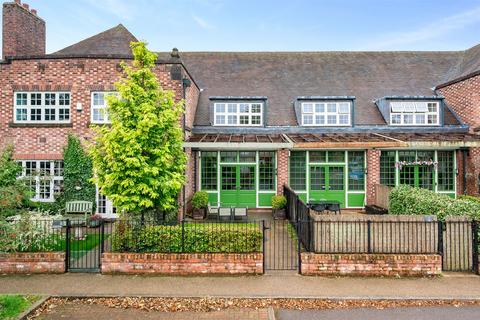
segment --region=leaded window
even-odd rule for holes
[[[91,123],[110,123],[110,121],[107,108],[108,106],[107,100],[108,96],[117,95],[119,93],[111,92],[93,92],[91,100]]]
[[[356,191],[364,191],[365,182],[364,167],[365,167],[364,158],[364,151],[348,151],[348,182],[349,190]]]
[[[217,152],[202,152],[201,155],[201,186],[202,190],[217,190],[217,170],[218,166],[217,159]]]
[[[259,152],[259,190],[275,190],[275,153],[270,151],[265,152]]]
[[[290,174],[289,181],[290,185],[294,190],[301,191],[306,190],[306,151],[292,151],[290,157],[290,168],[289,172]]]
[[[315,102],[303,102],[301,105],[301,110],[302,116],[301,120],[303,126],[349,126],[351,122],[351,103],[347,101],[336,102],[332,101],[319,101]]]
[[[390,104],[390,123],[393,125],[439,125],[439,103],[430,101],[392,101]]]
[[[71,100],[70,93],[66,92],[16,92],[14,102],[14,123],[66,123],[70,122],[70,110]]]
[[[395,178],[396,167],[395,164],[395,151],[381,151],[380,162],[380,182],[381,184],[394,187],[396,185]]]
[[[454,155],[454,151],[438,151],[437,155],[438,163],[437,169],[438,175],[438,191],[455,191],[455,176]]]

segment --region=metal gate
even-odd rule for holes
[[[95,220],[91,221],[83,219],[79,220],[66,220],[66,242],[65,246],[66,252],[66,270],[72,272],[99,272],[100,270],[101,256],[103,252],[105,239],[105,223],[101,220]]]
[[[287,220],[267,220],[263,222],[264,224],[264,267],[266,271],[271,270],[297,270],[299,267],[299,251],[298,240],[296,230],[296,225]]]

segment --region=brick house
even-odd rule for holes
[[[283,192],[283,185],[288,184],[306,201],[325,199],[339,201],[344,208],[360,208],[375,201],[375,184],[395,185],[408,184],[425,188],[454,197],[463,193],[478,194],[480,167],[480,137],[475,134],[480,122],[477,112],[480,96],[480,46],[465,51],[451,52],[233,52],[182,52],[160,53],[155,70],[164,89],[172,89],[179,100],[185,97],[186,111],[182,123],[185,134],[185,149],[188,156],[187,183],[180,203],[182,207],[196,190],[207,190],[212,203],[253,208],[270,207],[270,196]],[[0,145],[15,144],[15,159],[21,162],[27,176],[38,169],[49,172],[53,179],[45,180],[37,176],[30,179],[38,201],[54,201],[54,190],[61,188],[62,174],[62,149],[69,131],[86,140],[92,139],[91,125],[108,123],[104,96],[114,91],[113,83],[120,77],[119,62],[132,60],[129,43],[137,39],[125,27],[119,25],[54,53],[45,53],[45,22],[26,5],[16,1],[3,4],[3,59],[0,64],[1,99],[0,120]],[[100,213],[109,215],[114,210],[111,203],[99,193],[97,206]]]

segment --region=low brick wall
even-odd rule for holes
[[[44,253],[40,252],[38,253],[0,253],[0,273],[21,274],[46,273],[65,273],[65,252],[50,252]]]
[[[227,254],[218,253],[220,254],[201,253],[189,254],[147,253],[143,254],[131,253],[103,253],[102,258],[101,272],[107,274],[171,274],[184,275],[207,274],[261,274],[263,271],[263,253]]]
[[[301,272],[304,275],[339,276],[394,276],[415,277],[432,276],[441,274],[442,268],[442,261],[440,255],[430,254],[326,254],[302,253]]]

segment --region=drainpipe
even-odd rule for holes
[[[467,164],[466,159],[469,153],[469,149],[467,147],[463,147],[459,149],[462,151],[462,162],[463,178],[462,176],[463,184],[463,194],[466,195],[467,193]]]
[[[183,124],[182,122],[183,129],[183,133],[184,141],[186,138],[186,114],[187,110],[186,95],[186,87],[190,87],[191,83],[190,79],[186,78],[182,78],[182,95],[184,102],[184,106],[185,108],[183,116]],[[182,188],[182,200],[183,204],[182,217],[182,221],[185,219],[186,215],[186,185],[184,184]],[[184,146],[183,148],[184,154],[186,150]],[[185,174],[186,176],[186,172],[185,170]]]

